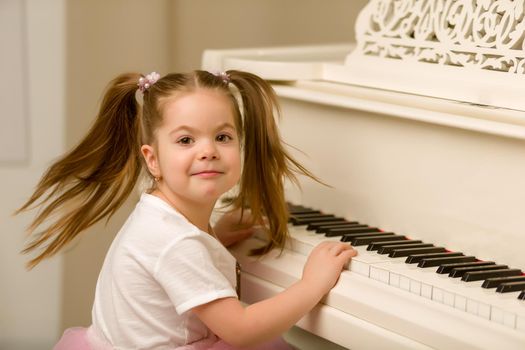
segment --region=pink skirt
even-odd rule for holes
[[[96,335],[92,327],[87,328],[81,327],[75,327],[66,329],[58,343],[54,346],[53,350],[111,350],[112,346]],[[178,350],[204,350],[208,349],[215,350],[242,350],[232,346],[214,336],[194,343],[175,348]],[[245,350],[292,350],[293,348],[280,337],[273,340],[254,347],[242,348]]]
[[[88,342],[86,334],[88,328],[79,327],[75,327],[66,329],[63,334],[59,341],[53,348],[53,350],[66,350],[70,349],[87,350],[91,350],[91,346]]]
[[[177,347],[176,350],[204,350],[208,349],[217,350],[241,350],[241,348],[235,347],[221,340],[214,336],[212,337],[189,344],[181,347]],[[244,348],[242,350],[294,350],[291,346],[285,342],[283,338],[279,337],[275,339],[256,346]]]

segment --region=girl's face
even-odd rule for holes
[[[159,189],[172,200],[176,202],[182,201],[194,204],[210,204],[215,202],[218,197],[233,187],[239,181],[241,164],[238,134],[234,121],[231,103],[224,94],[211,90],[199,89],[194,92],[178,95],[165,102],[163,113],[163,123],[156,132],[157,146],[153,147],[149,145],[143,145],[142,151],[152,175],[161,179],[158,185]]]

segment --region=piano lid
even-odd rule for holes
[[[203,68],[208,69],[241,69],[253,72],[269,80],[318,80],[377,88],[496,107],[525,111],[525,100],[522,95],[525,84],[525,40],[524,1],[499,0],[469,1],[437,0],[370,0],[360,13],[356,22],[356,45],[333,45],[320,52],[315,47],[298,49],[285,55],[279,49],[231,50],[227,53],[208,50],[203,57]]]

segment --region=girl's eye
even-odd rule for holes
[[[225,142],[229,141],[233,139],[232,137],[226,134],[221,134],[219,135],[218,135],[216,139],[217,139],[217,141],[221,142]]]
[[[177,143],[185,145],[192,143],[194,141],[189,137],[184,137],[180,138],[177,142]]]

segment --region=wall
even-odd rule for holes
[[[261,0],[257,1],[231,0],[214,1],[206,0],[175,0],[170,22],[170,31],[172,40],[171,51],[173,69],[183,71],[199,68],[203,49],[211,49],[314,44],[347,42],[354,41],[354,27],[355,19],[359,11],[368,2],[364,0],[332,0],[328,1],[310,0]]]
[[[62,258],[58,257],[46,262],[29,272],[24,269],[27,257],[19,254],[24,242],[23,232],[33,216],[25,214],[12,218],[11,213],[21,205],[30,194],[47,164],[64,150],[64,136],[65,118],[64,109],[65,73],[63,69],[65,53],[64,36],[64,12],[65,0],[29,0],[24,2],[23,11],[23,21],[25,36],[26,55],[24,64],[27,75],[19,78],[25,79],[26,85],[24,103],[27,113],[28,157],[23,163],[0,163],[0,231],[1,235],[0,256],[0,349],[18,350],[27,349],[49,349],[60,329],[59,312],[62,293]],[[1,112],[9,114],[9,109]]]

